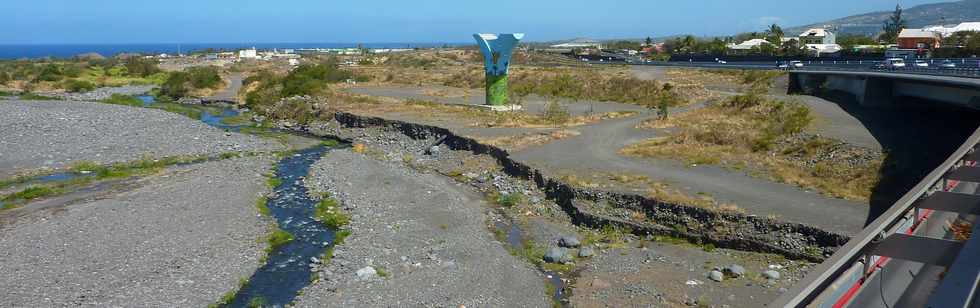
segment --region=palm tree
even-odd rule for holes
[[[780,26],[776,24],[771,24],[773,25],[770,25],[767,31],[770,35],[780,38],[784,37],[785,34],[783,30]]]

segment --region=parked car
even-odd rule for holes
[[[920,68],[927,68],[929,67],[929,63],[923,60],[915,60],[914,62],[914,66]]]
[[[723,60],[717,60],[717,63],[722,64],[727,64],[727,61]]]
[[[804,63],[801,61],[794,60],[789,62],[789,66],[793,67],[798,68],[804,67]]]
[[[956,68],[956,64],[949,60],[944,60],[939,66],[942,68]]]
[[[788,62],[781,62],[777,64],[777,67],[780,68],[789,68],[789,66]]]
[[[898,68],[905,68],[906,66],[904,59],[900,58],[891,58],[887,59],[884,59],[886,60],[882,63],[884,68],[889,68],[893,69]]]

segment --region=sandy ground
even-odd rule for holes
[[[262,173],[272,165],[273,158],[252,157],[168,168],[163,174],[143,179],[136,188],[97,200],[73,202],[35,212],[0,230],[0,272],[0,306],[13,307],[86,306],[202,307],[214,302],[224,293],[237,287],[239,279],[248,278],[259,265],[264,242],[257,240],[266,234],[272,221],[260,216],[254,205],[260,193],[266,190]]]
[[[383,163],[350,151],[333,151],[314,166],[307,183],[315,191],[331,191],[352,215],[351,236],[334,251],[334,258],[320,275],[321,281],[306,288],[296,302],[298,307],[338,307],[357,306],[386,307],[408,306],[449,307],[544,307],[549,305],[543,278],[530,265],[510,255],[500,243],[496,241],[486,227],[486,204],[482,196],[441,176],[419,173],[395,163]],[[386,277],[358,277],[354,272],[369,266],[384,270]]]

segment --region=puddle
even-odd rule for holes
[[[523,232],[516,223],[510,223],[503,221],[495,221],[495,227],[499,230],[507,230],[506,237],[506,245],[508,245],[511,250],[520,250],[524,247],[525,237]],[[566,286],[562,279],[562,277],[560,273],[545,270],[539,267],[538,270],[544,274],[545,279],[553,286],[554,292],[551,296],[553,301],[560,303],[563,307],[567,306],[566,302],[562,301],[565,294],[564,290]]]

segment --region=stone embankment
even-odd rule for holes
[[[607,225],[629,228],[638,235],[654,234],[685,238],[693,242],[740,250],[781,254],[789,258],[821,261],[848,240],[848,236],[797,223],[781,222],[771,218],[719,211],[664,202],[640,195],[609,192],[596,189],[574,187],[557,179],[547,177],[540,171],[512,159],[507,151],[457,134],[444,128],[340,112],[335,112],[332,121],[315,123],[311,125],[290,125],[292,130],[305,131],[315,134],[333,136],[399,152],[423,154],[434,145],[441,145],[452,150],[493,157],[504,170],[507,181],[528,182],[558,204],[573,220],[574,224],[598,228]],[[634,212],[643,213],[646,219],[639,221],[630,218]]]

